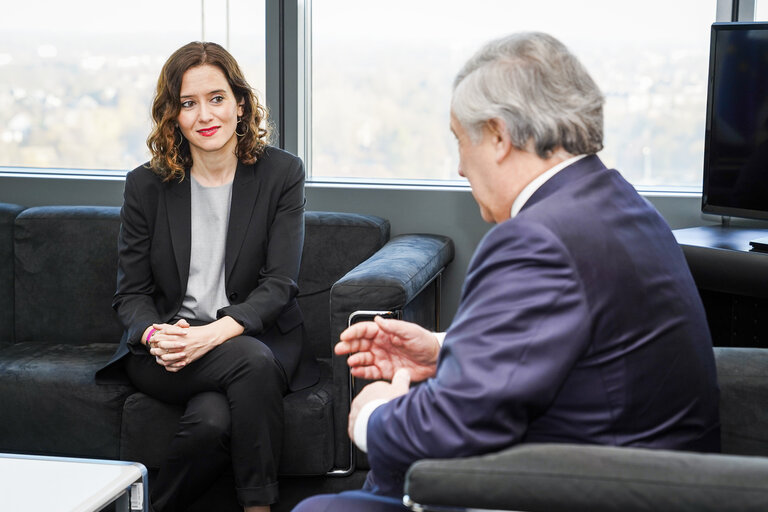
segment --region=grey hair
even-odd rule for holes
[[[453,114],[475,143],[480,140],[483,126],[492,118],[504,121],[515,148],[528,150],[531,143],[537,155],[548,159],[559,146],[572,155],[596,153],[603,148],[603,95],[584,67],[562,43],[548,34],[532,32],[515,34],[487,43],[465,64],[454,81],[451,107]]]

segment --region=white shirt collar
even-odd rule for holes
[[[511,210],[511,218],[515,217],[530,198],[541,186],[560,171],[588,155],[582,154],[566,160],[558,164],[539,175],[526,186],[514,200]]]

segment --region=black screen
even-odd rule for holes
[[[741,217],[768,218],[768,23],[715,23],[712,27],[707,109],[702,210],[709,213]]]

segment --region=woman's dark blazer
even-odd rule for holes
[[[225,290],[231,305],[221,308],[216,317],[230,316],[244,326],[244,335],[253,336],[267,345],[284,368],[292,390],[310,386],[318,380],[318,368],[306,339],[302,315],[296,300],[298,275],[304,236],[304,169],[300,159],[277,148],[269,147],[255,164],[238,164],[233,183],[225,255]],[[191,204],[190,177],[165,183],[146,164],[131,171],[126,177],[118,246],[118,274],[113,306],[126,329],[116,352],[108,364],[96,373],[100,380],[114,380],[116,363],[129,352],[144,355],[149,354],[139,339],[147,327],[154,323],[171,322],[180,309],[185,294],[189,271],[191,239]]]

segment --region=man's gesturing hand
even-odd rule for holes
[[[391,380],[398,369],[404,368],[409,370],[411,379],[415,382],[424,380],[434,375],[440,347],[434,334],[413,323],[398,320],[375,317],[374,322],[362,322],[354,324],[344,331],[334,349],[337,355],[349,354],[348,363],[352,376],[371,380],[380,379]]]

